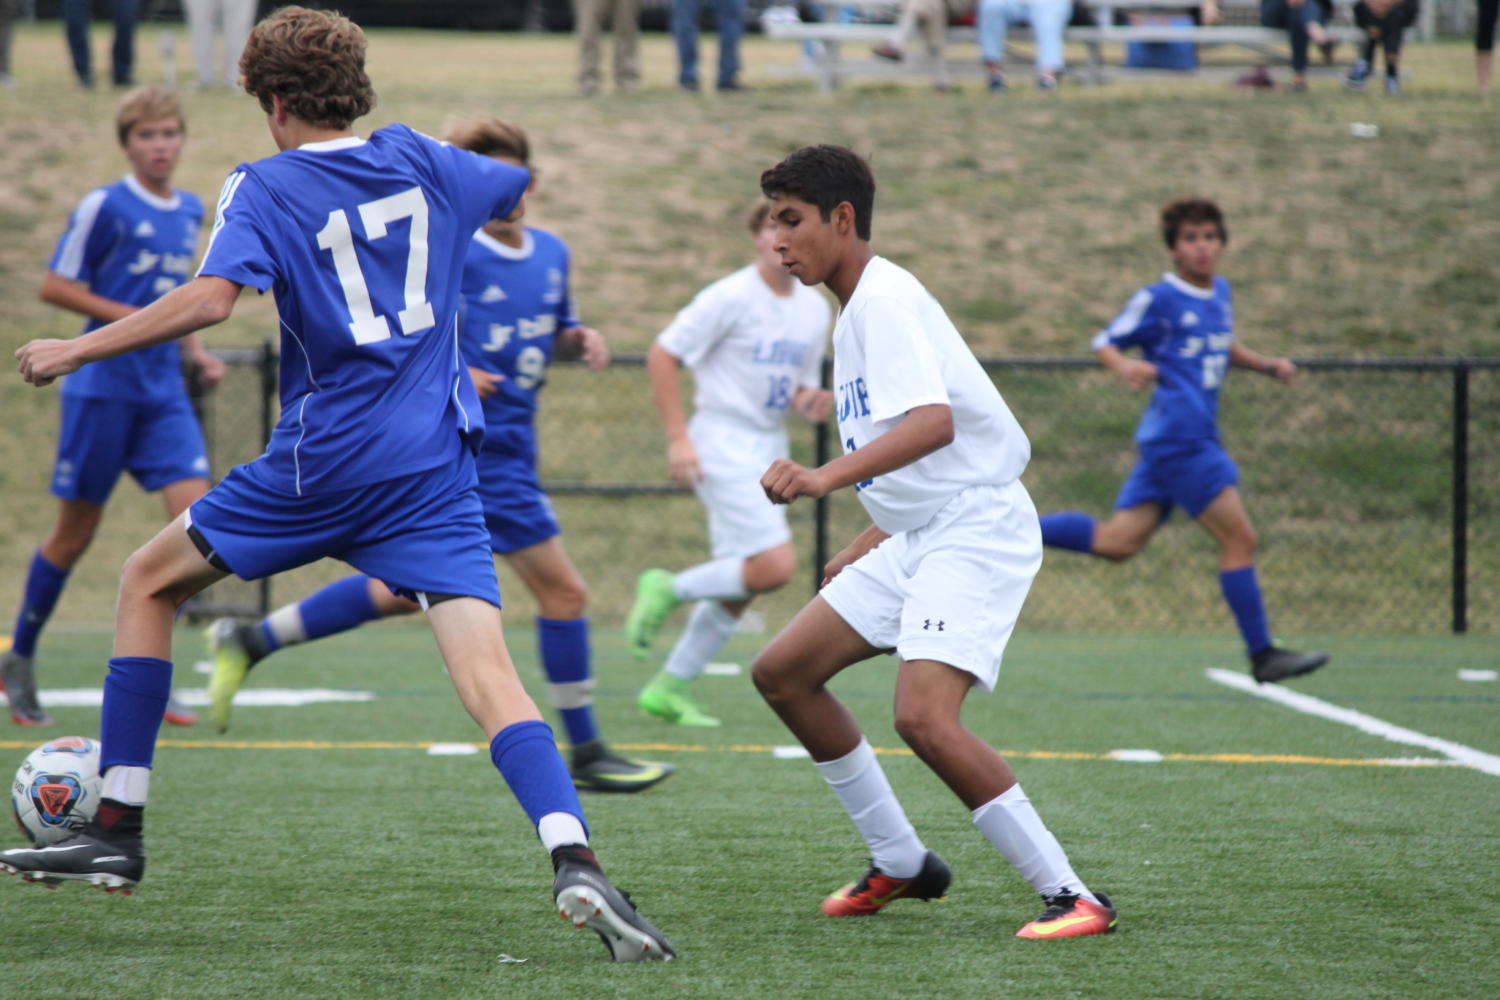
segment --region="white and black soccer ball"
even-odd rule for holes
[[[95,816],[100,802],[102,783],[99,771],[100,747],[98,741],[85,737],[70,736],[53,740],[34,749],[22,763],[14,778],[11,798],[14,816],[21,829],[32,842],[40,845],[53,843],[72,834]]]

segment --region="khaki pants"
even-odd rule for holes
[[[201,88],[211,87],[220,81],[231,90],[238,89],[239,59],[255,19],[257,0],[185,0],[185,10],[193,57],[197,85]],[[222,29],[223,45],[221,74],[216,80],[214,39],[216,27]]]
[[[600,87],[601,38],[604,16],[609,14],[614,41],[613,64],[615,85],[622,91],[634,90],[639,81],[638,43],[639,35],[638,19],[640,0],[573,0],[576,33],[579,44],[579,89],[584,94],[594,94]]]

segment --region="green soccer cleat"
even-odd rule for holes
[[[209,718],[219,733],[226,732],[229,724],[234,696],[242,687],[253,661],[239,635],[240,624],[232,618],[221,618],[212,623],[206,633],[209,653],[213,663],[213,670],[209,685]]]
[[[722,724],[720,720],[707,714],[687,693],[688,681],[662,671],[639,693],[638,704],[642,711],[649,715],[680,725],[698,727],[717,727]]]
[[[657,784],[676,772],[674,766],[662,763],[632,761],[614,752],[599,738],[574,747],[571,752],[570,771],[575,787],[602,792],[638,792]]]
[[[628,644],[636,659],[645,660],[649,654],[650,648],[667,615],[682,602],[676,596],[673,573],[660,569],[651,569],[642,573],[638,579],[636,599],[626,620],[625,631]]]

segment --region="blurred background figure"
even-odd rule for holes
[[[1476,52],[1476,71],[1478,91],[1481,97],[1487,98],[1490,94],[1493,69],[1493,52],[1497,15],[1497,10],[1500,10],[1500,0],[1478,0],[1478,15],[1475,40]]]
[[[905,47],[919,19],[923,24],[929,55],[933,61],[934,86],[939,91],[948,91],[950,87],[945,58],[946,33],[948,9],[946,0],[902,0],[901,10],[889,40],[872,48],[873,55],[899,62],[905,58]]]
[[[739,42],[744,30],[745,0],[713,0],[719,47],[719,60],[716,87],[719,91],[735,91],[745,89],[739,79]],[[684,91],[696,92],[699,88],[697,68],[698,52],[699,19],[702,0],[673,0],[670,24],[677,48],[679,60],[679,85]]]
[[[979,0],[978,20],[981,54],[988,73],[988,86],[991,91],[1005,90],[1005,79],[1002,68],[1007,27],[1011,24],[1029,24],[1035,41],[1035,63],[1037,88],[1041,90],[1056,90],[1059,73],[1064,69],[1063,34],[1072,16],[1073,0]]]
[[[1365,40],[1359,45],[1359,54],[1345,79],[1346,86],[1357,91],[1364,90],[1373,72],[1377,46],[1383,49],[1385,56],[1385,78],[1384,87],[1387,94],[1396,96],[1400,91],[1400,55],[1405,29],[1413,25],[1419,12],[1419,0],[1359,0],[1354,7],[1354,21],[1365,33]]]
[[[11,73],[9,64],[12,38],[12,27],[16,14],[19,0],[0,0],[0,88],[8,88],[14,86],[14,78]]]
[[[598,92],[600,85],[601,39],[605,14],[609,16],[613,38],[613,69],[616,88],[621,93],[631,93],[639,86],[639,16],[640,0],[573,0],[576,33],[579,45],[579,90],[586,97]]]
[[[239,59],[255,18],[257,0],[184,0],[185,13],[192,50],[197,86],[201,89],[213,88],[220,81],[232,91],[239,86]],[[222,70],[217,76],[215,70],[215,29],[222,31]]]
[[[89,38],[91,11],[91,0],[64,0],[62,4],[66,38],[76,75],[81,86],[89,89],[94,85]],[[111,10],[115,30],[112,48],[112,81],[116,87],[127,87],[133,84],[134,33],[138,14],[138,0],[112,0]]]

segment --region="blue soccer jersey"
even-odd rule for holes
[[[1217,440],[1217,411],[1219,391],[1229,366],[1229,353],[1234,338],[1229,284],[1217,276],[1212,289],[1202,289],[1169,272],[1158,282],[1137,291],[1114,321],[1093,340],[1095,351],[1108,344],[1121,349],[1140,347],[1144,358],[1158,367],[1157,387],[1137,429],[1136,440],[1142,445],[1168,441]]]
[[[508,455],[535,467],[534,421],[538,394],[544,383],[558,333],[578,324],[569,290],[569,254],[566,245],[555,235],[527,227],[521,248],[509,247],[480,230],[469,243],[462,281],[461,353],[467,365],[503,376],[496,393],[482,400],[486,426],[485,455]]]
[[[474,391],[459,356],[457,328],[463,262],[473,233],[490,218],[509,216],[527,188],[529,172],[431,139],[399,123],[374,131],[367,140],[349,137],[305,145],[236,169],[223,186],[210,244],[199,272],[275,293],[282,334],[280,399],[282,412],[266,452],[253,466],[267,484],[295,496],[344,490],[422,472],[453,461],[464,444],[476,450],[485,430]]]
[[[47,267],[60,277],[82,283],[100,297],[132,306],[145,306],[184,282],[191,273],[204,212],[200,199],[188,192],[176,190],[170,198],[162,198],[145,189],[133,175],[89,193],[78,206]],[[155,345],[92,364],[65,378],[61,392],[75,396],[135,403],[153,403],[179,398],[185,393],[177,342]],[[83,329],[85,334],[106,324],[91,317]]]

